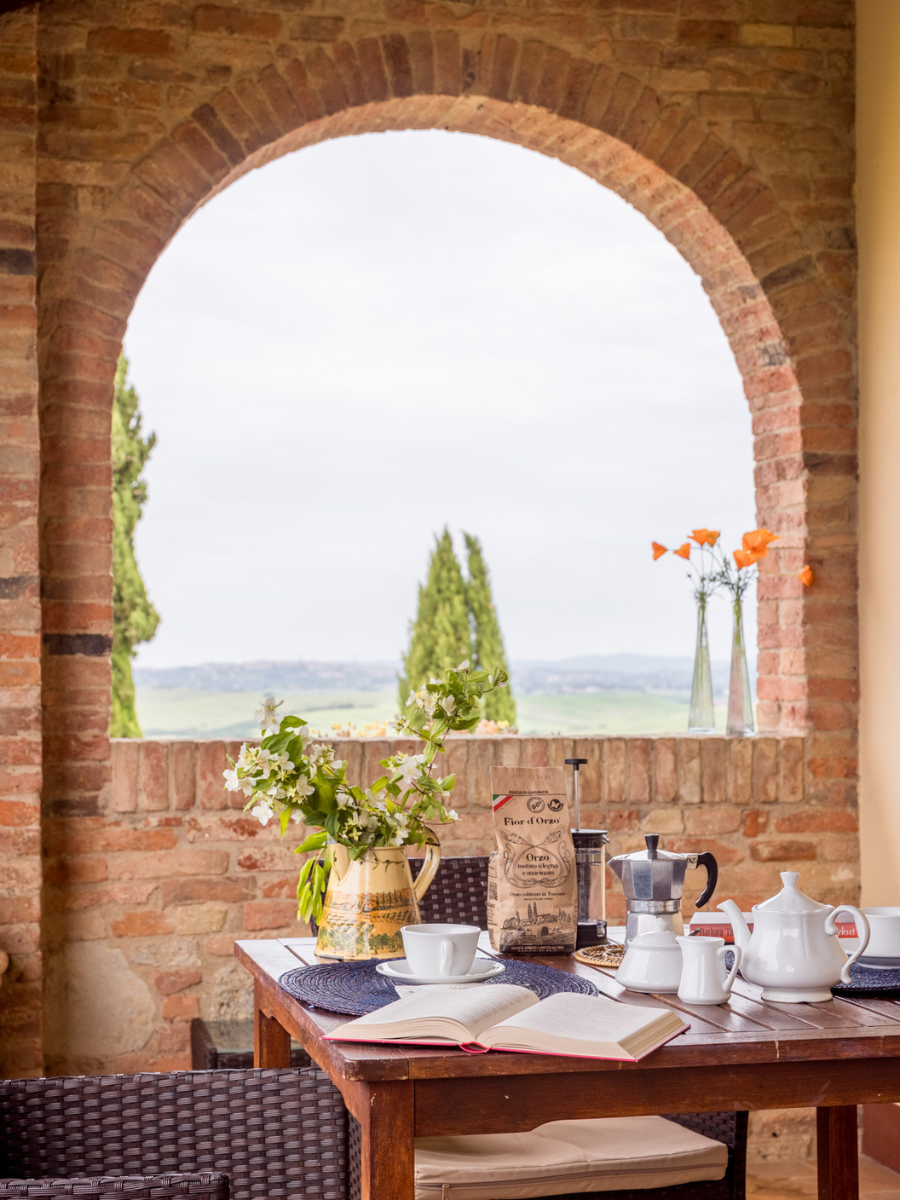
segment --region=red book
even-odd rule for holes
[[[706,914],[697,912],[691,919],[685,932],[698,936],[723,937],[727,945],[734,943],[733,929],[730,922],[721,915],[717,914]],[[837,921],[837,930],[839,938],[847,938],[854,939],[858,936],[854,922],[851,920]],[[743,914],[751,933],[753,929],[754,921],[752,912]]]

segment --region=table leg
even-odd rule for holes
[[[291,1045],[290,1035],[276,1019],[265,1016],[261,1004],[263,994],[259,984],[254,984],[254,1005],[255,1009],[254,1028],[254,1066],[258,1068],[277,1068],[290,1067]]]
[[[817,1146],[818,1192],[819,1200],[859,1200],[858,1160],[857,1106],[837,1106],[817,1108]]]
[[[361,1200],[414,1200],[414,1085],[410,1082],[371,1083],[364,1088],[360,1113],[362,1151],[361,1174]]]

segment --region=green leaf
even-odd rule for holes
[[[327,833],[324,829],[320,829],[308,836],[301,845],[295,848],[294,853],[304,853],[322,849],[327,843]]]

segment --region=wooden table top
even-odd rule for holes
[[[320,1037],[352,1019],[301,1005],[276,984],[279,977],[289,970],[316,963],[313,938],[237,941],[234,952],[288,1019],[292,1035],[314,1053],[317,1062],[346,1080],[442,1079],[594,1072],[625,1072],[749,1064],[900,1058],[900,1001],[872,998],[838,999],[816,1004],[781,1004],[761,1001],[760,988],[738,978],[727,1006],[693,1006],[682,1003],[676,995],[644,995],[629,991],[614,981],[614,971],[584,965],[567,956],[540,956],[534,960],[590,979],[602,994],[620,1003],[675,1007],[692,1023],[689,1030],[638,1063],[495,1052],[474,1056],[456,1048],[393,1046],[322,1042]],[[495,956],[484,933],[478,950],[485,956]]]

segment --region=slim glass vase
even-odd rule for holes
[[[716,733],[706,610],[707,598],[704,594],[698,597],[697,633],[689,721],[689,733],[698,734],[712,734]]]
[[[733,604],[733,636],[726,734],[736,736],[747,736],[755,733],[753,709],[743,625],[742,599],[736,597]]]

